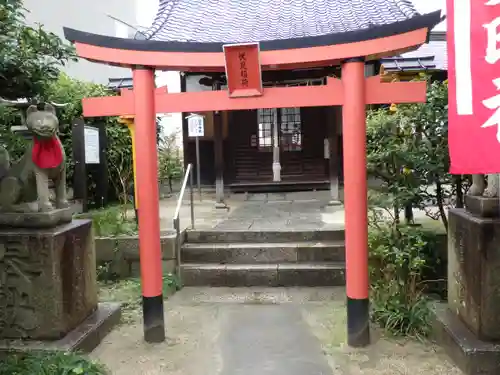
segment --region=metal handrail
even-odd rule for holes
[[[194,202],[193,179],[193,174],[192,172],[193,168],[193,164],[188,164],[185,173],[176,208],[173,218],[173,225],[176,232],[176,252],[177,274],[178,278],[182,283],[181,266],[181,250],[182,244],[179,215],[186,187],[189,179],[190,195],[191,217],[191,228],[194,229],[195,228],[194,215]]]

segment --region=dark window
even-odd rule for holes
[[[301,129],[301,123],[300,108],[283,108],[279,111],[281,111],[280,137],[280,143],[283,151],[301,151],[302,136]]]
[[[258,109],[258,149],[261,151],[272,151],[274,144],[273,140],[274,136],[274,124],[277,120],[277,129],[279,129],[279,142],[280,146],[283,151],[302,151],[302,140],[301,123],[300,108],[281,108],[279,109]]]
[[[258,149],[262,151],[272,151],[273,143],[273,126],[275,115],[275,109],[258,109]]]

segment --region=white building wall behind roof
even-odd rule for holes
[[[162,135],[165,136],[173,134],[176,134],[176,143],[177,147],[182,148],[183,143],[182,136],[182,113],[171,113],[169,114],[158,114],[160,118],[160,123],[162,127]],[[139,27],[147,28],[152,24],[153,20],[156,15],[159,2],[158,0],[139,0],[137,3],[137,19]],[[156,87],[168,86],[168,93],[180,93],[180,76],[179,72],[173,71],[157,71],[156,76]]]
[[[133,26],[137,25],[136,2],[142,2],[147,0],[24,0],[24,7],[30,12],[26,14],[27,23],[32,24],[39,23],[44,25],[45,29],[58,35],[64,40],[63,30],[64,26],[80,30],[103,35],[124,37],[131,36],[131,30],[107,16],[111,15]],[[108,84],[108,78],[131,77],[130,70],[92,63],[82,59],[76,63],[70,63],[63,70],[71,76],[78,79],[104,84]]]
[[[433,12],[437,10],[442,10],[442,14],[445,15],[446,13],[446,0],[411,0],[419,13],[424,14]],[[446,31],[446,19],[438,25],[432,30],[437,31]]]

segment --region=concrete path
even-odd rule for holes
[[[92,357],[104,363],[113,375],[357,375],[461,375],[439,350],[429,343],[397,342],[383,339],[375,332],[372,346],[363,350],[353,350],[345,347],[345,291],[341,288],[185,288],[165,303],[165,317],[168,340],[163,344],[144,344],[142,326],[139,316],[136,324],[123,325],[113,331],[93,353]]]
[[[281,305],[277,304],[265,305],[244,305],[227,309],[226,323],[222,328],[219,344],[221,349],[223,365],[221,375],[328,375],[332,373],[327,361],[322,353],[319,341],[312,334],[302,318],[301,312],[297,305]]]

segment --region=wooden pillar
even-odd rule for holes
[[[273,161],[272,165],[273,177],[273,182],[281,182],[281,175],[280,152],[280,143],[279,145],[280,140],[279,133],[281,125],[281,110],[276,108],[273,112],[274,114],[272,134],[273,136]]]
[[[224,163],[223,140],[223,130],[222,115],[220,111],[215,111],[214,116],[214,140],[215,174],[216,196],[216,208],[227,208],[224,197],[224,184],[223,180],[224,174]],[[211,89],[215,91],[221,89],[221,85],[219,80],[215,80]]]
[[[81,117],[73,121],[72,126],[72,135],[73,159],[75,163],[73,177],[73,199],[82,204],[82,212],[88,212],[88,197],[87,174],[87,169],[85,161],[85,145],[84,134],[85,122]]]
[[[184,165],[184,171],[190,162],[195,162],[188,158],[188,149],[189,145],[188,138],[188,122],[187,117],[190,113],[181,113],[182,119],[182,141],[183,145],[182,149]],[[180,92],[187,92],[187,77],[185,73],[180,73]]]
[[[348,345],[355,347],[360,347],[368,345],[370,341],[369,328],[369,301],[368,248],[367,181],[366,162],[366,118],[364,61],[359,58],[352,58],[342,64],[342,79],[344,94],[343,121],[344,182],[345,226],[346,250],[346,272]]]
[[[162,256],[160,244],[159,203],[158,181],[157,177],[158,165],[156,135],[155,88],[154,69],[142,67],[135,67],[133,71],[133,79],[135,110],[135,143],[139,145],[143,151],[137,153],[137,193],[140,204],[139,221],[139,245],[141,280],[143,299],[144,339],[148,342],[163,342],[165,338],[163,303]]]
[[[108,142],[105,123],[99,123],[98,127],[99,129],[99,144],[100,162],[98,166],[96,182],[96,187],[97,195],[100,201],[98,203],[100,208],[106,207],[108,203],[109,186],[108,163],[107,157],[108,147]]]
[[[341,125],[340,121],[341,119],[338,113],[341,107],[335,107],[327,107],[327,128],[329,152],[329,171],[330,187],[331,199],[328,205],[331,206],[336,206],[341,205],[339,191],[339,179],[338,156],[339,153],[338,134],[337,128]]]

